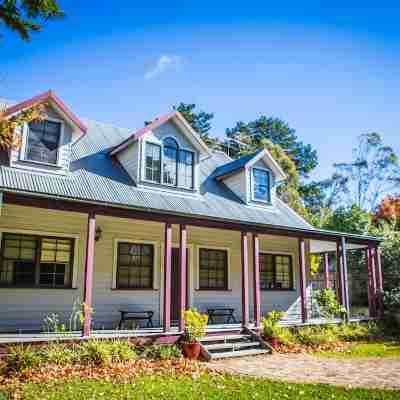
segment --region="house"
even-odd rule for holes
[[[2,159],[0,182],[1,197],[0,330],[6,339],[11,332],[27,333],[42,330],[44,317],[55,312],[62,321],[68,321],[74,301],[84,301],[85,319],[83,334],[122,332],[136,334],[178,335],[185,327],[181,311],[190,306],[211,314],[210,331],[220,332],[245,328],[258,330],[262,315],[274,309],[288,312],[284,322],[291,324],[311,323],[310,254],[325,254],[325,286],[331,286],[329,260],[334,260],[339,300],[347,308],[346,318],[352,318],[351,295],[348,290],[347,253],[365,248],[368,292],[369,317],[378,317],[382,311],[379,297],[382,281],[378,239],[371,237],[320,230],[313,227],[276,196],[276,187],[285,177],[285,173],[266,149],[234,161],[223,153],[209,149],[180,113],[175,111],[158,117],[137,132],[79,118],[53,91],[48,92],[16,104],[5,103],[7,116],[12,116],[35,104],[45,103],[47,116],[44,121],[31,123],[19,130],[22,146],[10,150]],[[122,316],[136,318],[132,321],[120,321]]]

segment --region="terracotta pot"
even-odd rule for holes
[[[273,348],[275,348],[279,346],[279,339],[276,337],[273,337],[269,338],[270,343]]]
[[[201,346],[200,343],[195,342],[193,343],[183,343],[182,348],[183,346],[183,352],[186,358],[193,360],[197,360],[199,358],[201,350]]]

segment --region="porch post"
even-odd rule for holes
[[[325,252],[327,253],[324,253],[324,287],[325,289],[329,289],[330,288],[330,284],[329,267],[329,253]]]
[[[163,331],[166,332],[170,331],[171,323],[171,266],[172,244],[172,225],[169,223],[165,223],[164,248],[164,284],[163,319]]]
[[[381,253],[380,249],[377,245],[374,249],[375,255],[376,280],[376,297],[378,316],[382,318],[384,310],[383,307],[383,301],[382,297],[383,289],[383,277],[382,270],[381,257]]]
[[[185,326],[184,313],[186,309],[186,305],[187,281],[187,230],[186,225],[181,224],[180,227],[180,237],[179,260],[179,321],[179,331],[183,331]]]
[[[368,271],[368,295],[369,313],[371,317],[375,317],[376,315],[376,304],[375,300],[376,294],[376,282],[375,275],[374,260],[372,254],[372,248],[369,246],[366,250],[367,265]]]
[[[92,303],[93,276],[94,262],[95,233],[96,225],[96,220],[95,213],[90,213],[88,216],[87,233],[85,263],[84,288],[84,296],[83,313],[84,319],[82,337],[89,337],[91,333],[91,325]]]
[[[299,238],[299,267],[300,283],[301,305],[301,317],[304,324],[308,319],[307,311],[306,286],[306,268],[305,263],[306,265],[305,258],[305,243],[304,238]]]
[[[337,263],[336,270],[337,293],[338,301],[341,305],[345,305],[344,301],[343,290],[344,285],[343,283],[342,262],[342,252],[341,245],[339,241],[337,241],[336,246],[336,259]]]
[[[248,306],[249,308],[248,293],[249,285],[248,274],[249,270],[248,265],[248,236],[247,232],[241,232],[241,244],[242,266],[242,325],[247,326],[249,322],[249,311]]]
[[[256,328],[260,327],[261,317],[261,298],[260,279],[260,275],[259,252],[259,240],[258,235],[253,233],[253,247],[252,245],[253,251],[253,284],[254,306],[254,319]]]
[[[344,301],[344,305],[346,309],[347,319],[350,317],[350,308],[349,297],[348,276],[347,254],[347,249],[345,236],[341,238],[342,260],[342,270],[343,292],[342,290]]]

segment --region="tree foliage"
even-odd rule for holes
[[[173,107],[175,110],[180,112],[196,132],[198,132],[203,140],[207,145],[212,146],[216,145],[219,142],[215,139],[210,137],[209,133],[211,129],[211,121],[214,117],[214,113],[208,113],[204,111],[196,111],[196,104],[192,104],[180,102],[179,104]]]
[[[396,230],[400,230],[400,196],[386,196],[382,201],[378,207],[374,215],[375,221],[383,220],[389,223],[393,224]]]
[[[328,206],[344,205],[348,207],[355,203],[359,208],[371,211],[374,209],[382,196],[391,192],[397,188],[400,183],[400,165],[399,160],[392,147],[384,144],[382,137],[379,133],[368,133],[359,136],[357,147],[353,149],[353,160],[349,162],[343,162],[334,164],[335,172],[330,179],[320,182],[320,187],[325,191],[326,197],[326,202]]]
[[[305,144],[301,141],[297,137],[294,129],[281,119],[272,117],[262,116],[255,120],[247,123],[240,121],[232,128],[226,130],[226,134],[230,148],[230,155],[235,157],[241,155],[246,152],[253,152],[262,146],[262,141],[266,139],[281,147],[294,162],[297,169],[301,177],[305,177],[317,166],[318,160],[316,151],[309,144]]]
[[[18,128],[22,126],[27,123],[37,120],[43,120],[45,117],[45,112],[46,104],[39,104],[34,106],[20,112],[10,117],[6,116],[4,110],[0,110],[0,149],[5,150],[12,148],[18,147],[21,141],[20,137],[17,133]]]
[[[63,17],[64,13],[55,0],[3,0],[0,4],[0,21],[9,29],[17,33],[24,40],[29,41],[31,37],[31,33],[34,32],[40,31],[45,23],[50,20]]]

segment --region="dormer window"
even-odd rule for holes
[[[163,140],[161,145],[150,142],[145,142],[145,180],[154,183],[161,183],[170,186],[188,189],[193,189],[194,185],[194,152],[182,148],[173,137],[168,137]]]
[[[29,123],[27,131],[27,135],[24,160],[30,161],[54,165],[57,165],[58,161],[58,151],[61,139],[61,130],[62,124],[59,122],[47,120],[43,121],[38,121]]]
[[[270,172],[267,170],[259,168],[252,168],[252,192],[253,200],[268,203],[270,203],[271,199],[270,186]]]

